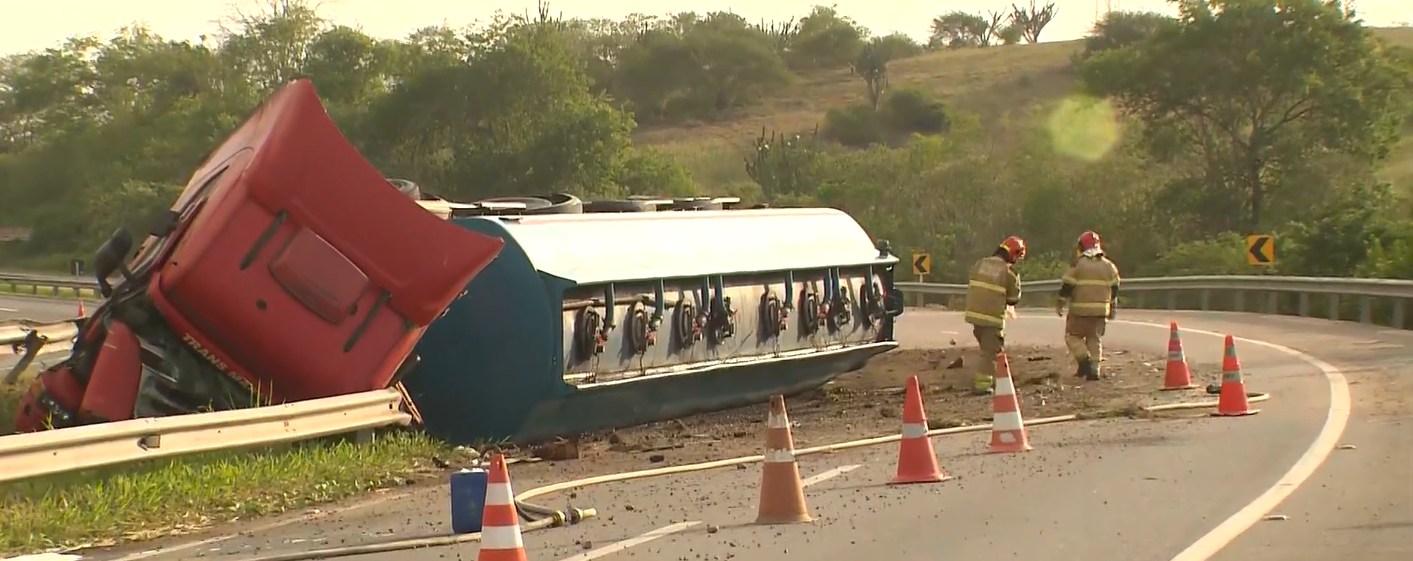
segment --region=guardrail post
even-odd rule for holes
[[[1360,322],[1367,324],[1372,323],[1372,310],[1373,298],[1366,296],[1362,296],[1360,299]]]
[[[1272,291],[1267,293],[1267,298],[1266,309],[1268,314],[1280,314],[1280,304],[1279,299],[1280,293]]]
[[[1167,292],[1167,310],[1177,310],[1177,291],[1171,291],[1171,290]]]
[[[31,286],[33,296],[34,295],[39,295],[39,288],[40,288],[38,284],[35,284]]]
[[[1237,290],[1234,294],[1234,311],[1238,312],[1242,312],[1246,311],[1245,300],[1245,291]]]
[[[1208,289],[1203,289],[1200,294],[1200,307],[1202,311],[1206,311],[1210,310],[1210,301],[1211,291]]]
[[[1402,298],[1395,298],[1393,301],[1393,308],[1391,322],[1392,327],[1399,329],[1405,328],[1405,317],[1407,300]]]
[[[1329,308],[1328,319],[1336,321],[1340,320],[1340,296],[1336,294],[1329,294],[1328,297]]]
[[[1310,293],[1299,293],[1298,314],[1303,317],[1309,317],[1310,299]]]

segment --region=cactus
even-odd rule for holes
[[[779,22],[772,21],[768,22],[762,19],[760,23],[754,25],[755,30],[765,36],[770,44],[777,54],[784,55],[789,52],[794,40],[798,35],[800,27],[798,21],[793,18],[787,21]]]
[[[768,137],[765,127],[754,143],[752,153],[743,158],[747,173],[760,187],[767,200],[783,195],[811,194],[818,188],[808,178],[809,169],[821,151],[818,126],[809,135],[779,133],[771,131]]]

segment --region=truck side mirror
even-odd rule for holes
[[[896,287],[888,291],[885,296],[883,305],[885,312],[888,316],[895,317],[902,315],[905,307],[904,293]]]
[[[94,271],[99,287],[100,293],[106,298],[112,296],[113,288],[106,279],[115,272],[121,272],[125,280],[131,280],[131,274],[125,265],[128,254],[132,249],[134,241],[132,235],[124,228],[119,227],[97,251],[94,258]]]

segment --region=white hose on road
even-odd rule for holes
[[[574,524],[581,520],[598,516],[595,508],[577,509],[568,513],[528,503],[531,499],[563,491],[596,485],[708,470],[762,462],[763,455],[749,456],[698,463],[597,476],[543,486],[520,493],[514,500],[520,512],[546,516],[523,525],[522,533],[547,528]],[[480,532],[457,535],[437,535],[314,550],[254,558],[247,561],[303,561],[452,545],[480,541]],[[843,442],[795,450],[795,457],[827,453],[900,441],[902,434],[898,434]],[[1218,401],[1207,401],[1166,404],[1143,407],[1143,411],[1154,413],[1182,410],[1216,408]],[[991,430],[991,424],[929,430],[927,436],[946,436]],[[1024,421],[1027,427],[1048,425],[1087,419],[1073,414]],[[1269,400],[1271,396],[1266,393],[1248,393],[1248,402],[1253,403]]]

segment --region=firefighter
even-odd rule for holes
[[[1004,343],[1004,326],[1007,317],[1015,317],[1015,308],[1021,296],[1021,281],[1015,269],[1015,264],[1026,256],[1026,244],[1020,237],[1012,236],[1002,242],[992,255],[979,260],[970,268],[966,302],[965,322],[973,325],[973,332],[980,349],[981,358],[979,367],[974,375],[974,392],[980,395],[993,392],[996,358],[1002,351]]]
[[[1063,276],[1056,307],[1056,314],[1065,318],[1065,342],[1077,366],[1075,376],[1089,380],[1099,380],[1102,355],[1102,337],[1105,332],[1106,322],[1115,316],[1120,277],[1117,267],[1105,256],[1099,235],[1092,231],[1085,231],[1078,239],[1079,256],[1072,268]]]

